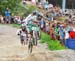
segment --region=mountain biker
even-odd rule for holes
[[[27,44],[27,31],[25,27],[22,27],[22,29],[18,30],[17,35],[21,36],[20,37],[21,44],[23,45]]]

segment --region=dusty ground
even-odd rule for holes
[[[0,61],[75,61],[75,51],[71,50],[67,50],[55,51],[50,51],[46,49],[44,48],[46,48],[44,43],[44,45],[38,44],[37,48],[35,45],[33,49],[33,53],[32,54],[28,54],[28,51],[27,46],[21,46],[19,39],[19,38],[16,34],[17,29],[10,26],[4,25],[0,25]]]

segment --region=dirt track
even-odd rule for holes
[[[10,26],[4,25],[0,25],[0,59],[4,58],[2,59],[9,58],[16,58],[18,55],[18,58],[23,58],[28,55],[29,55],[28,52],[27,46],[21,46],[19,39],[20,38],[16,35],[17,29],[18,28],[14,28]],[[38,47],[35,47],[34,47],[33,51],[36,52],[36,51],[40,51],[39,48],[38,48],[40,45],[40,50],[43,46],[39,44]],[[42,50],[43,52],[43,49]]]
[[[16,34],[17,28],[14,28],[10,26],[4,25],[0,25],[0,61],[75,61],[75,52],[71,50],[67,50],[55,51],[50,51],[45,49],[45,45],[41,45],[40,42],[37,47],[35,46],[34,45],[33,52],[30,56],[28,53],[27,46],[22,46],[20,45],[19,36],[18,38]]]

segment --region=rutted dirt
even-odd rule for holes
[[[46,48],[45,45],[38,44],[38,46],[34,46],[33,51],[33,53],[32,54],[28,54],[28,51],[27,46],[21,46],[19,39],[19,38],[16,34],[17,29],[10,26],[4,25],[0,25],[0,61],[75,61],[75,51],[71,50],[67,50],[55,51],[50,51],[46,49],[44,48]]]

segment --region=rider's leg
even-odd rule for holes
[[[21,45],[25,44],[24,43],[24,40],[21,39]]]

